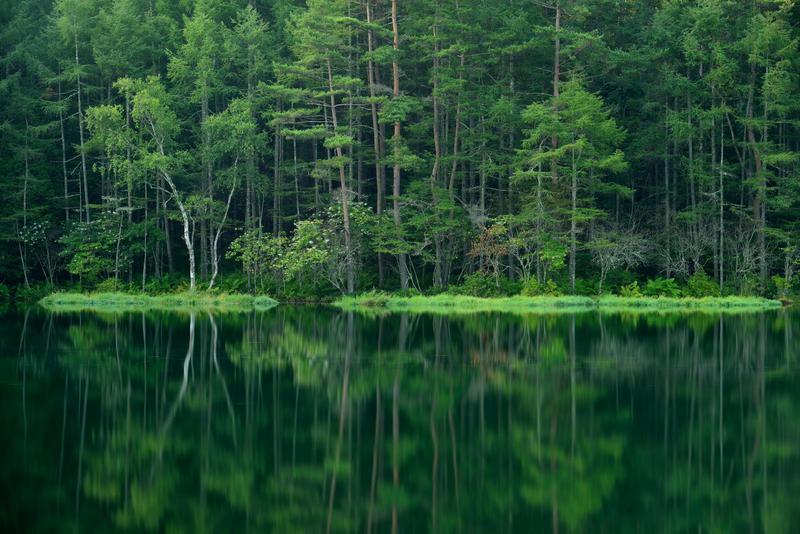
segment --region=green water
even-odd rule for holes
[[[0,314],[0,459],[0,527],[3,531],[368,532],[509,532],[797,532],[800,527],[800,366],[800,312],[782,310],[746,315],[619,315],[590,312],[576,315],[532,316],[489,314],[456,317],[395,315],[368,317],[329,309],[282,306],[271,311],[223,315],[162,313],[103,315],[84,313],[50,315],[38,309]]]

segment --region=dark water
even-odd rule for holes
[[[800,393],[798,368],[800,313],[791,310],[742,315],[602,315],[518,316],[495,314],[463,317],[409,316],[363,317],[324,308],[281,307],[268,312],[228,315],[148,313],[113,315],[7,312],[0,317],[0,444],[0,526],[3,531],[242,531],[493,532],[799,532],[800,526]]]

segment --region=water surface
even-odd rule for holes
[[[373,318],[326,308],[282,306],[266,312],[209,315],[204,313],[49,314],[40,310],[8,311],[0,317],[0,448],[0,528],[5,531],[372,532],[796,532],[800,523],[800,393],[798,368],[800,312],[783,310],[741,315],[677,314],[477,315],[452,317],[396,314]]]

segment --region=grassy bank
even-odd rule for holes
[[[699,298],[635,297],[631,298],[612,296],[594,298],[582,296],[555,296],[482,298],[458,295],[442,294],[434,296],[418,296],[406,297],[380,293],[368,293],[359,296],[343,297],[334,303],[338,307],[347,310],[371,310],[402,311],[414,313],[468,313],[491,312],[528,313],[548,313],[588,311],[597,309],[603,311],[698,311],[717,312],[754,311],[782,307],[779,301],[753,297],[713,297]]]
[[[462,313],[495,312],[527,313],[540,312],[572,312],[585,311],[593,308],[596,304],[592,298],[579,296],[542,297],[524,297],[520,296],[489,298],[444,294],[432,296],[419,296],[403,297],[380,293],[370,293],[359,296],[343,297],[333,304],[345,310],[369,310],[404,311],[414,313],[441,313],[445,314]]]
[[[623,311],[689,311],[712,312],[733,312],[760,311],[780,308],[784,305],[780,301],[758,297],[727,296],[723,297],[704,297],[700,298],[688,297],[673,298],[669,297],[633,297],[603,296],[596,300],[596,305],[600,310]]]
[[[108,292],[110,293],[54,293],[40,300],[39,304],[52,311],[79,311],[83,310],[106,311],[128,311],[161,310],[189,311],[196,310],[243,311],[268,309],[278,304],[275,300],[265,296],[255,296],[243,294],[221,294],[198,292],[189,292],[169,294],[155,296]]]

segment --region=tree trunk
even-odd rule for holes
[[[378,116],[377,105],[375,101],[375,65],[371,58],[371,55],[374,49],[374,35],[373,30],[369,27],[367,35],[367,39],[368,51],[370,55],[367,66],[367,71],[370,100],[370,107],[373,131],[373,149],[375,162],[376,184],[376,212],[378,216],[382,215],[384,205],[385,183],[385,167],[382,162],[383,154],[381,136],[381,127],[379,123]],[[384,279],[383,264],[383,257],[379,252],[377,256],[379,278],[378,283],[379,287],[383,286]],[[367,21],[368,25],[372,23],[372,15],[370,5],[371,0],[367,0],[365,4]]]
[[[63,101],[61,83],[60,78],[58,82],[59,106],[59,117],[60,137],[61,143],[63,183],[64,195],[64,212],[66,225],[69,225],[70,220],[69,211],[69,197],[68,176],[66,162],[66,145],[64,123],[63,109],[62,107]]]
[[[148,213],[147,185],[145,182],[144,191],[144,233],[143,248],[142,271],[142,281],[141,283],[142,291],[144,291],[146,282],[147,272],[147,246],[148,236],[147,227],[149,214]]]
[[[172,243],[170,226],[170,222],[166,208],[165,207],[163,215],[163,221],[165,237],[165,245],[167,256],[167,263],[169,274],[173,274],[175,269],[174,264],[174,260],[172,250]]]
[[[570,256],[569,264],[570,285],[571,291],[574,295],[575,289],[576,267],[576,219],[577,197],[577,170],[574,149],[572,150],[572,172],[571,195],[570,237]]]
[[[561,15],[560,2],[557,1],[555,5],[556,12],[555,17],[555,34],[554,57],[553,84],[553,95],[555,101],[560,95],[560,59],[561,43],[560,39],[561,19]],[[551,161],[551,172],[553,184],[558,180],[558,172],[557,159],[554,157]],[[553,132],[552,139],[552,150],[557,149],[559,145],[558,134]]]
[[[453,201],[455,197],[455,181],[458,162],[457,156],[458,157],[460,134],[461,112],[461,99],[459,94],[456,106],[453,147],[453,161],[451,169],[448,187],[451,201]],[[462,52],[460,59],[459,81],[462,81],[465,57]]]
[[[23,231],[27,233],[27,197],[29,177],[29,149],[28,145],[29,141],[29,131],[28,120],[26,116],[25,144],[24,159],[23,203],[22,215],[23,217]],[[27,258],[27,243],[23,244],[23,239],[17,239],[18,244],[25,285],[30,288],[28,275]]]
[[[720,139],[719,180],[719,266],[719,270],[718,274],[720,291],[723,291],[724,279],[724,125],[720,121]]]
[[[343,216],[343,220],[347,268],[347,293],[352,294],[355,289],[355,284],[354,261],[351,240],[350,218],[349,211],[349,193],[347,187],[344,165],[339,163],[339,173],[341,193],[341,201]],[[334,133],[338,128],[338,124],[334,91],[331,62],[328,59],[327,64],[328,82],[330,94],[331,117]],[[341,160],[343,153],[341,147],[337,145],[336,150],[336,155]]]
[[[227,199],[225,210],[221,221],[215,232],[211,248],[212,262],[212,272],[208,288],[210,290],[212,289],[219,270],[218,243],[228,215],[237,184],[236,176],[235,175],[237,170],[234,170],[234,177]],[[234,162],[234,168],[235,169],[237,164]]]
[[[433,89],[432,93],[433,119],[432,129],[434,145],[434,160],[430,177],[432,201],[434,205],[438,204],[436,189],[439,185],[439,173],[442,154],[440,135],[440,117],[438,97],[438,69],[439,63],[438,56],[439,48],[437,38],[437,28],[435,22],[433,26],[434,52],[432,63],[432,79]],[[433,282],[435,287],[440,287],[444,286],[443,274],[443,265],[444,261],[443,254],[442,237],[436,233],[433,237],[434,242],[435,258],[433,277]]]
[[[670,172],[669,165],[669,125],[668,121],[669,107],[669,102],[666,98],[665,105],[665,127],[664,150],[664,218],[667,254],[669,254],[671,249],[670,215],[670,183],[669,176]],[[671,262],[667,260],[666,273],[667,278],[671,278]]]
[[[273,186],[273,235],[277,237],[281,231],[282,222],[281,218],[282,208],[281,202],[282,198],[282,178],[281,174],[282,158],[282,145],[281,128],[280,123],[276,124],[274,141],[273,158],[274,171]],[[282,112],[282,107],[280,102],[278,102],[278,110]]]
[[[752,124],[753,118],[753,102],[756,72],[755,71],[755,63],[751,64],[751,77],[746,112],[748,121],[746,127],[747,138],[753,155],[755,167],[754,171],[757,183],[753,201],[753,215],[756,226],[757,241],[759,262],[759,274],[762,285],[766,282],[767,274],[765,239],[765,211],[763,207],[764,184],[763,181],[763,168],[761,154],[756,141]]]
[[[133,187],[132,178],[132,159],[130,137],[128,137],[126,141],[126,158],[128,166],[126,170],[127,200],[127,207],[128,211],[127,216],[129,230],[132,223],[132,191]],[[130,99],[127,93],[125,99],[126,125],[126,133],[130,134],[131,128],[131,114]]]
[[[88,194],[88,187],[86,161],[86,157],[84,147],[84,126],[83,121],[82,98],[78,44],[77,31],[74,36],[75,61],[77,72],[77,95],[78,115],[79,129],[80,151],[84,201],[86,221],[90,222],[90,216]]]
[[[701,269],[700,260],[699,235],[700,231],[699,226],[699,216],[697,210],[696,187],[696,182],[694,174],[694,136],[692,130],[693,126],[692,117],[692,105],[691,100],[687,93],[687,107],[689,131],[688,148],[688,170],[690,201],[692,216],[690,227],[690,232],[692,235],[692,254],[693,272],[697,272]]]
[[[393,167],[393,217],[396,231],[399,239],[401,235],[401,220],[399,203],[401,190],[400,186],[401,176],[400,161],[401,124],[398,119],[394,124],[393,142],[395,147],[393,147],[395,159]],[[391,16],[393,36],[393,48],[395,52],[392,63],[393,81],[393,96],[395,99],[399,97],[399,64],[397,59],[397,55],[399,48],[399,36],[397,16],[398,12],[397,7],[397,0],[392,0],[391,7]],[[406,290],[409,285],[409,279],[408,270],[406,262],[406,253],[400,252],[397,257],[398,260],[401,289]]]
[[[180,212],[183,224],[183,238],[187,251],[189,261],[190,291],[194,291],[196,286],[196,268],[195,255],[192,237],[190,230],[190,223],[187,211],[175,184],[170,174],[161,168],[161,173],[168,185]],[[163,144],[158,143],[158,149],[163,158],[166,156]]]
[[[201,266],[201,275],[204,279],[208,277],[209,255],[209,250],[211,242],[210,217],[211,206],[207,209],[200,221]],[[203,187],[210,204],[213,200],[212,171],[212,164],[211,159],[208,155],[208,148],[210,144],[209,134],[206,132],[202,132],[203,156],[203,166],[204,182]],[[207,87],[204,86],[202,91],[201,108],[201,129],[209,116],[209,99]]]

